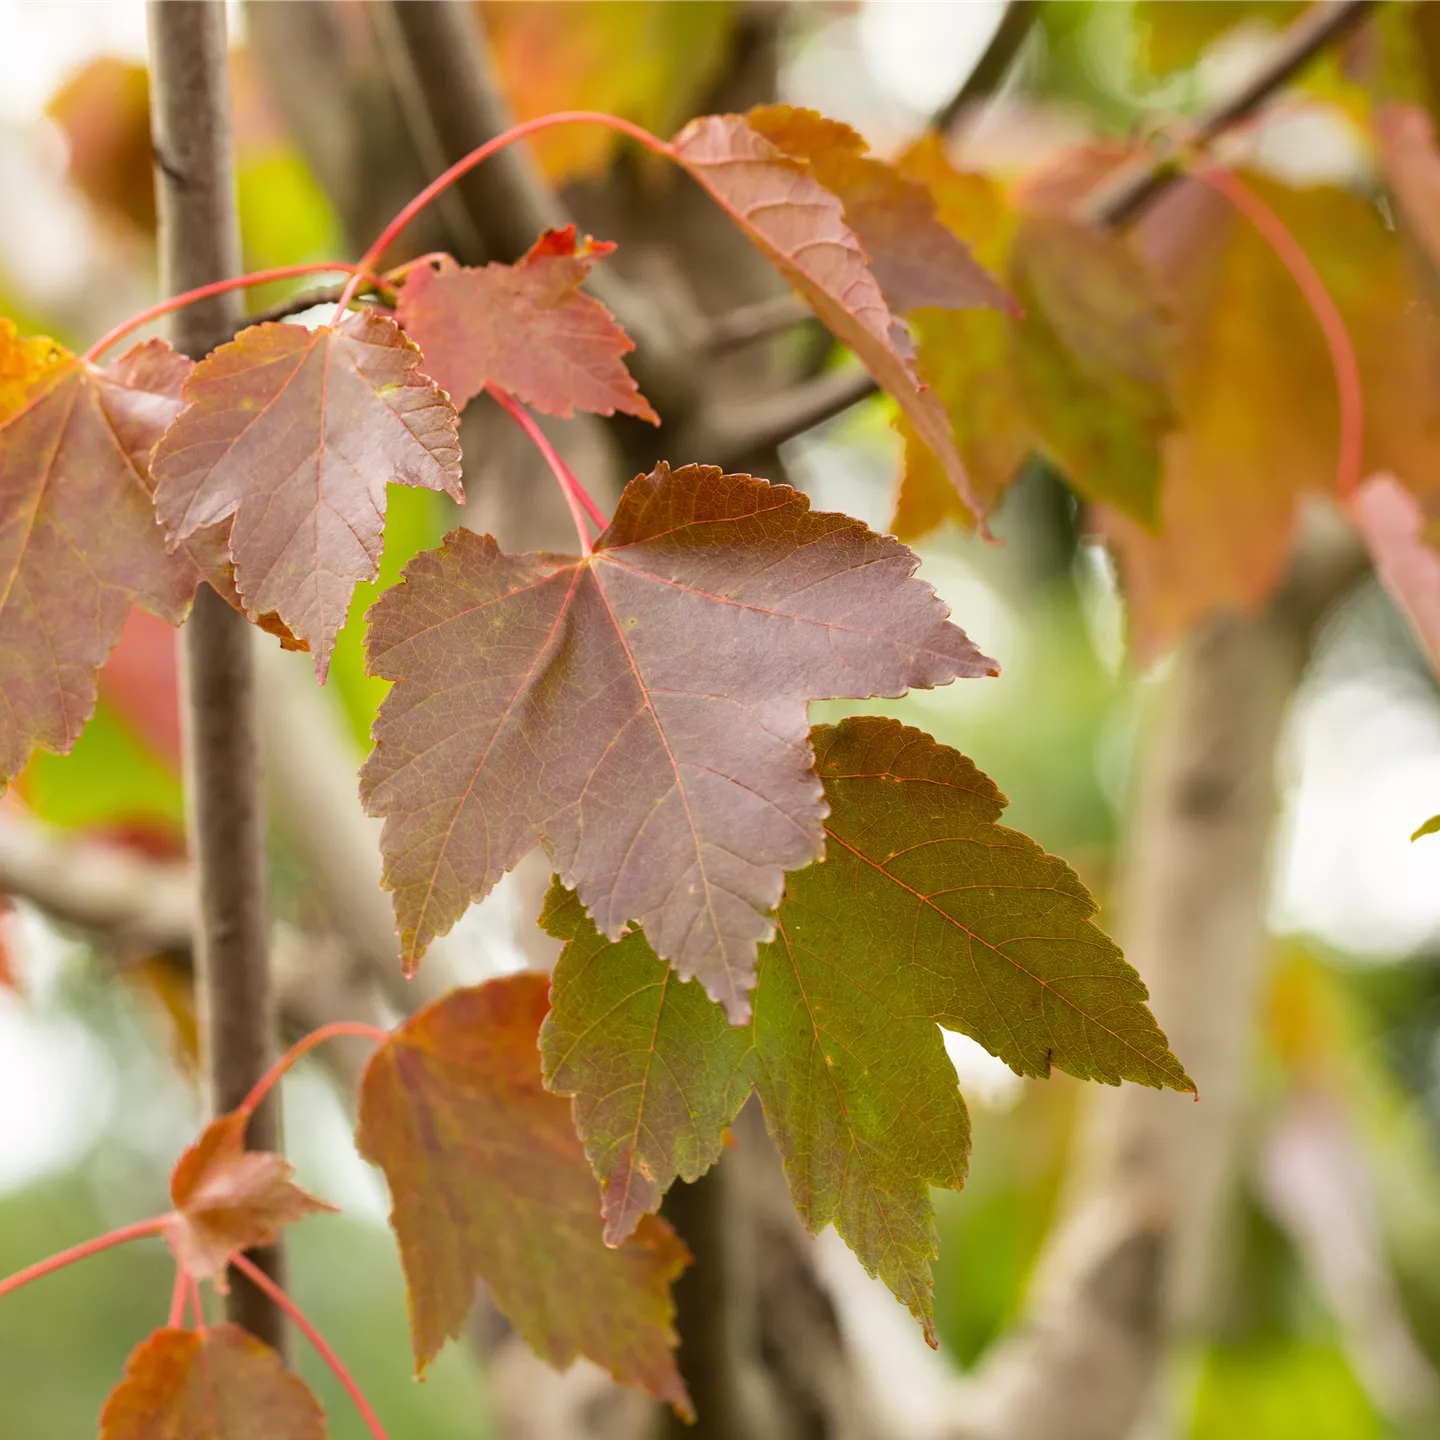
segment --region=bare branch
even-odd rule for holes
[[[1040,10],[1039,0],[1010,0],[987,47],[957,92],[931,119],[931,126],[943,134],[952,128],[965,113],[986,100],[997,91],[1008,74],[1027,38]]]
[[[1309,7],[1277,40],[1269,56],[1252,77],[1202,115],[1185,137],[1187,147],[1203,150],[1231,128],[1246,119],[1335,42],[1353,30],[1375,7],[1375,0],[1338,0]],[[1113,172],[1083,202],[1080,213],[1099,223],[1118,227],[1130,223],[1182,173],[1174,152],[1163,148],[1156,153],[1142,155]]]
[[[269,928],[265,841],[248,622],[204,583],[182,633],[186,725],[185,768],[187,821],[199,882],[200,902],[196,952],[202,1051],[212,1107],[218,1113],[235,1108],[271,1063],[275,1046],[275,1021],[269,974]],[[206,0],[151,0],[147,15],[163,290],[171,295],[241,273],[229,100],[225,9]],[[240,297],[232,292],[174,313],[170,329],[177,348],[197,360],[237,327]],[[227,1315],[283,1354],[286,1342],[285,1316],[263,1291],[238,1274],[226,1302]],[[277,1150],[280,1144],[278,1097],[272,1094],[254,1115],[246,1140],[258,1149]],[[253,1260],[280,1285],[284,1283],[283,1249],[274,1244],[254,1252]]]

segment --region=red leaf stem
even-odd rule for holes
[[[360,1022],[337,1021],[320,1027],[303,1037],[287,1050],[256,1083],[234,1113],[248,1116],[254,1112],[269,1091],[300,1057],[320,1044],[334,1038],[352,1036],[369,1039],[381,1045],[391,1038],[391,1033],[383,1028]]]
[[[277,267],[226,278],[179,294],[146,309],[120,323],[94,343],[82,358],[93,364],[101,354],[120,340],[149,322],[213,296],[278,280],[326,272],[346,272],[351,276],[352,286],[347,286],[347,293],[352,294],[354,283],[366,280],[379,291],[390,288],[386,281],[363,266],[344,262],[328,261]]]
[[[284,1311],[335,1375],[376,1440],[388,1440],[385,1430],[357,1383],[334,1352],[288,1294],[244,1255],[238,1253],[231,1257],[231,1264],[246,1276]]]
[[[1253,225],[1291,275],[1313,313],[1324,337],[1336,378],[1340,436],[1336,492],[1342,500],[1352,497],[1359,487],[1363,463],[1363,394],[1358,362],[1346,325],[1322,278],[1298,241],[1261,197],[1232,172],[1210,161],[1197,161],[1191,172],[1222,196]]]
[[[169,1214],[155,1217],[113,1230],[43,1260],[0,1281],[0,1293],[1,1297],[53,1272],[105,1250],[144,1236],[160,1234],[171,1221]]]
[[[637,124],[603,112],[575,110],[554,112],[519,124],[479,146],[450,167],[423,189],[402,208],[371,245],[360,262],[362,267],[372,268],[415,216],[448,187],[485,160],[522,138],[557,125],[576,123],[597,124],[616,130],[661,155],[672,157],[672,147]],[[354,292],[357,282],[353,277],[341,296],[336,314],[342,314]]]
[[[532,415],[507,391],[492,383],[486,388],[499,405],[512,416],[531,439],[546,461],[560,486],[575,525],[582,554],[589,556],[594,550],[585,518],[587,513],[602,532],[608,523],[595,501],[588,494],[547,438]]]
[[[177,1264],[167,1321],[167,1328],[178,1329],[183,1327],[186,1306],[189,1295],[190,1277],[184,1267]]]

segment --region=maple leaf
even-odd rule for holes
[[[637,929],[612,946],[600,937],[571,896],[553,888],[544,917],[551,933],[569,942],[554,971],[551,1015],[541,1035],[546,1074],[556,1091],[574,1095],[577,1126],[603,1187],[608,1236],[618,1240],[679,1174],[692,1177],[718,1156],[721,1132],[754,1084],[783,1157],[797,1211],[813,1232],[832,1222],[872,1273],[878,1273],[934,1337],[929,1264],[937,1251],[928,1187],[960,1187],[968,1155],[968,1122],[937,1024],[969,1035],[1024,1075],[1047,1075],[1053,1065],[1083,1078],[1194,1090],[1145,1005],[1145,985],[1093,920],[1095,903],[1068,865],[997,821],[1005,799],[968,758],[895,721],[864,717],[813,731],[816,764],[830,804],[825,862],[788,875],[777,936],[762,952],[752,1026],[738,1038],[694,986],[676,983]]]
[[[175,1212],[164,1234],[179,1264],[193,1277],[210,1280],[218,1291],[225,1291],[227,1263],[232,1254],[274,1242],[283,1227],[314,1213],[335,1212],[335,1208],[300,1189],[290,1180],[294,1168],[278,1153],[244,1149],[244,1137],[249,1115],[233,1111],[210,1122],[198,1140],[183,1153],[172,1172],[171,1194]]]
[[[280,1355],[238,1325],[223,1324],[192,1332],[177,1328],[157,1329],[129,1355],[124,1378],[107,1399],[100,1421],[100,1440],[327,1440],[323,1408],[304,1381],[287,1369]]]
[[[869,265],[864,247],[846,220],[842,200],[817,180],[805,162],[786,155],[739,115],[710,115],[693,120],[672,141],[674,156],[737,224],[842,342],[851,348],[940,461],[946,475],[974,514],[981,513],[943,408],[915,370],[913,340],[903,323],[894,316]]]
[[[1022,215],[1010,247],[1006,275],[1026,315],[1014,328],[1013,362],[1016,385],[1045,448],[1083,495],[1111,503],[1151,527],[1156,525],[1161,477],[1161,440],[1177,423],[1168,378],[1171,327],[1156,275],[1122,238],[1102,228],[1060,215],[1039,212]]]
[[[424,372],[445,390],[459,409],[492,382],[542,412],[568,418],[577,408],[608,416],[620,411],[659,424],[659,419],[626,369],[622,357],[635,347],[608,308],[578,289],[594,262],[615,249],[613,243],[577,242],[575,226],[546,233],[518,263],[465,268],[448,261],[411,270],[400,292],[396,318],[424,353]]]
[[[119,638],[133,600],[172,624],[183,619],[200,576],[189,556],[169,557],[153,513],[146,457],[179,408],[179,387],[189,363],[158,340],[138,346],[104,369],[85,363],[45,338],[21,340],[10,322],[0,318],[0,792],[19,770],[34,745],[66,753],[78,737],[96,704],[96,673]]]
[[[751,108],[745,118],[750,127],[786,155],[806,162],[816,181],[840,198],[846,220],[868,254],[870,268],[891,307],[902,312],[928,306],[949,309],[987,307],[1014,311],[1014,303],[994,278],[977,262],[961,239],[937,218],[936,206],[924,183],[894,166],[870,156],[864,138],[848,126],[811,110],[781,104]]]
[[[994,509],[1030,452],[1038,447],[1040,437],[1021,396],[1011,360],[1017,316],[994,309],[943,310],[926,309],[911,317],[918,337],[918,370],[944,405],[975,492],[988,514]],[[1017,220],[998,183],[989,176],[958,171],[951,166],[939,136],[932,133],[913,144],[898,160],[902,172],[923,181],[934,200],[939,220],[971,245],[978,261],[995,269],[1003,268]],[[915,540],[935,530],[948,518],[972,528],[976,520],[925,443],[901,417],[897,426],[905,442],[904,461],[890,529],[901,540]]]
[[[663,464],[631,482],[592,556],[504,555],[490,538],[454,531],[441,550],[421,555],[369,613],[369,670],[396,683],[381,706],[360,785],[369,813],[384,816],[385,885],[394,892],[403,959],[409,964],[539,842],[604,932],[614,938],[635,921],[684,979],[697,975],[738,1024],[748,1016],[757,942],[771,937],[785,871],[821,856],[824,804],[807,745],[809,699],[887,695],[998,671],[955,626],[930,586],[912,578],[918,561],[911,551],[844,515],[810,512],[807,497],[787,486],[695,465],[673,472]]]
[[[237,588],[248,610],[274,615],[313,650],[317,676],[323,680],[356,583],[376,578],[389,482],[443,491],[461,500],[458,416],[442,391],[419,372],[421,354],[391,319],[361,310],[333,328],[270,323],[249,328],[198,364],[183,387],[186,407],[163,437],[153,457],[157,510],[174,543],[234,516],[229,541]]]
[[[1440,556],[1431,537],[1440,536],[1440,526],[1429,520],[1418,499],[1390,474],[1369,477],[1350,500],[1348,507],[1374,562],[1379,577],[1409,623],[1432,669],[1440,676]]]
[[[473,1305],[475,1282],[484,1280],[497,1304],[536,1353],[560,1368],[582,1354],[608,1369],[620,1382],[641,1386],[689,1415],[689,1400],[675,1364],[670,1284],[688,1263],[688,1252],[665,1223],[650,1216],[629,1244],[616,1251],[602,1244],[596,1186],[573,1128],[569,1105],[543,1088],[536,1041],[548,1003],[548,976],[524,973],[449,993],[408,1020],[372,1056],[361,1079],[357,1141],[362,1154],[383,1168],[392,1194],[392,1218],[407,1279],[417,1369],[423,1369],[448,1339],[458,1335]]]
[[[1153,207],[1136,228],[1136,238],[1180,301],[1180,324],[1174,375],[1181,426],[1166,442],[1160,534],[1150,534],[1124,517],[1099,510],[1096,523],[1115,548],[1129,603],[1133,648],[1148,659],[1215,608],[1254,610],[1273,592],[1290,553],[1299,505],[1305,493],[1334,493],[1339,443],[1334,372],[1319,327],[1290,275],[1254,228],[1199,182],[1182,182]],[[1434,424],[1433,348],[1428,306],[1417,296],[1400,240],[1366,198],[1331,186],[1293,190],[1263,176],[1242,176],[1302,245],[1336,304],[1355,348],[1364,394],[1364,473],[1387,472],[1418,488],[1440,469],[1440,432]]]

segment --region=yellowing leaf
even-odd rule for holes
[[[403,959],[411,964],[538,842],[604,932],[616,938],[635,921],[683,979],[696,975],[738,1024],[748,1017],[757,942],[771,937],[785,872],[821,854],[824,805],[808,747],[807,704],[813,698],[895,694],[997,669],[953,623],[929,586],[913,578],[918,559],[901,545],[842,515],[810,512],[807,498],[789,487],[695,465],[673,472],[665,464],[631,482],[591,557],[503,554],[491,538],[456,530],[441,551],[421,555],[370,612],[370,671],[395,682],[376,718],[376,745],[362,771],[362,794],[371,813],[384,816],[385,885],[394,891]]]
[[[945,411],[914,368],[914,345],[904,324],[893,315],[867,261],[865,249],[846,220],[840,198],[820,183],[805,162],[789,157],[738,115],[711,115],[692,121],[673,141],[675,156],[728,214],[841,341],[852,349],[877,382],[894,397],[913,430],[933,451],[964,502],[977,514],[981,508],[967,478]]]
[[[754,1085],[782,1154],[797,1210],[812,1231],[832,1222],[872,1273],[878,1273],[934,1337],[929,1266],[936,1246],[928,1189],[963,1183],[969,1142],[967,1118],[937,1024],[970,1035],[1024,1075],[1047,1075],[1052,1065],[1084,1078],[1194,1089],[1145,1005],[1145,986],[1093,920],[1095,904],[1069,866],[997,822],[1004,797],[965,757],[896,722],[865,717],[812,732],[828,805],[826,861],[788,875],[776,939],[763,948],[752,1023],[742,1046],[694,987],[674,982],[638,930],[607,946],[570,896],[552,890],[545,921],[568,945],[554,972],[552,1015],[541,1036],[549,1084],[575,1097],[577,1123],[604,1188],[609,1235],[619,1238],[675,1178],[702,1170],[719,1153],[721,1132]]]
[[[293,1168],[280,1154],[243,1148],[248,1116],[233,1111],[214,1120],[179,1159],[171,1177],[171,1194],[175,1212],[165,1234],[178,1262],[191,1276],[212,1281],[218,1291],[225,1291],[227,1261],[231,1254],[274,1242],[283,1227],[311,1214],[335,1210],[292,1183]]]
[[[1177,419],[1169,392],[1170,325],[1157,280],[1145,262],[1117,234],[1056,214],[1034,213],[1022,216],[1010,249],[1006,276],[1026,315],[1014,328],[1013,362],[1018,390],[1048,452],[1084,496],[1105,500],[1152,527],[1157,517],[1161,474],[1160,444]]]
[[[286,1369],[281,1356],[237,1325],[225,1324],[194,1332],[173,1328],[157,1330],[130,1355],[124,1378],[108,1398],[100,1419],[100,1440],[327,1440],[324,1411],[304,1381]]]
[[[486,1282],[496,1303],[531,1347],[557,1367],[585,1354],[624,1383],[643,1387],[688,1415],[689,1400],[672,1355],[675,1339],[669,1286],[689,1260],[684,1247],[663,1221],[649,1217],[621,1250],[607,1249],[602,1240],[598,1196],[565,1102],[544,1091],[536,1040],[548,1003],[548,976],[523,974],[452,992],[406,1021],[374,1054],[362,1076],[357,1141],[362,1153],[384,1169],[393,1199],[391,1216],[406,1274],[417,1366],[423,1369],[448,1339],[458,1335],[471,1309],[477,1280]]]
[[[1333,492],[1338,460],[1336,381],[1318,326],[1289,274],[1249,223],[1230,213],[1224,201],[1192,181],[1163,199],[1138,227],[1138,239],[1170,281],[1182,309],[1175,378],[1182,425],[1167,443],[1160,534],[1148,534],[1122,516],[1102,515],[1100,525],[1115,547],[1131,610],[1132,642],[1141,655],[1152,655],[1215,607],[1255,608],[1272,592],[1289,554],[1298,502],[1306,492]],[[1410,487],[1423,488],[1440,469],[1440,434],[1432,379],[1434,355],[1429,308],[1414,289],[1398,239],[1365,199],[1330,186],[1296,191],[1259,177],[1245,178],[1299,240],[1342,314],[1359,362],[1364,400],[1364,472],[1388,471]]]
[[[186,405],[153,456],[157,510],[175,542],[233,517],[229,543],[239,593],[250,612],[273,614],[313,650],[317,676],[324,681],[336,633],[343,626],[355,584],[375,579],[381,550],[387,483],[443,490],[461,500],[458,416],[443,392],[419,372],[420,352],[388,318],[362,311],[348,316],[337,328],[268,324],[250,328],[197,365],[184,387]]]
[[[614,249],[613,244],[577,243],[575,226],[547,233],[518,264],[463,268],[445,260],[436,270],[426,265],[411,271],[400,292],[396,318],[424,353],[423,369],[461,408],[490,382],[498,385],[538,410],[567,418],[577,408],[609,416],[620,410],[658,424],[659,419],[628,372],[622,357],[635,347],[608,309],[578,289],[594,262]]]
[[[34,745],[65,753],[74,743],[96,706],[96,674],[119,637],[133,600],[173,624],[184,616],[200,576],[190,556],[167,556],[152,506],[147,456],[180,407],[179,388],[189,363],[158,341],[136,347],[105,369],[89,365],[45,339],[20,340],[10,322],[0,319],[0,792],[20,769]]]
[[[651,0],[570,0],[561,12],[548,0],[485,0],[480,6],[499,77],[519,122],[564,109],[595,109],[623,117],[663,135],[692,115],[731,55],[735,7],[727,0],[697,0],[658,4]],[[621,139],[614,131],[593,125],[572,125],[541,132],[528,141],[548,177],[557,183],[593,173],[608,165]]]

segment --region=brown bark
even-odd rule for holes
[[[264,813],[261,795],[249,624],[210,588],[202,584],[181,637],[184,702],[187,829],[198,878],[200,904],[196,953],[203,1060],[212,1111],[225,1112],[237,1105],[274,1058],[274,1019],[269,975]],[[231,139],[224,7],[202,0],[151,0],[148,13],[152,108],[163,289],[172,294],[241,272]],[[234,331],[241,315],[237,296],[227,294],[177,312],[170,325],[176,347],[197,360]],[[278,1349],[285,1345],[285,1323],[279,1308],[241,1275],[233,1276],[227,1316]],[[273,1094],[251,1121],[247,1140],[257,1148],[279,1149],[279,1104]],[[283,1285],[283,1251],[277,1246],[254,1252],[252,1259]]]

